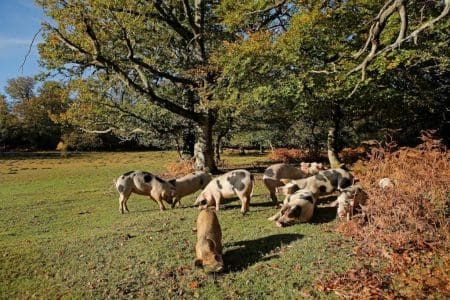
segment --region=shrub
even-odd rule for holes
[[[325,291],[332,291],[345,298],[420,298],[449,296],[449,269],[450,260],[449,249],[449,227],[448,212],[450,193],[450,167],[448,153],[439,140],[432,139],[431,134],[427,131],[422,138],[424,143],[413,149],[405,148],[394,151],[396,144],[390,143],[385,147],[372,149],[369,162],[362,168],[363,172],[359,177],[369,196],[367,205],[364,209],[366,218],[338,224],[338,231],[353,238],[357,244],[353,251],[360,263],[345,274],[335,274],[330,279],[318,281],[318,287]],[[383,189],[378,187],[378,179],[388,176],[394,183],[394,188]]]
[[[168,169],[168,174],[164,174],[164,177],[180,177],[192,172],[195,171],[194,164],[193,160],[182,160],[176,163],[168,163],[166,167],[167,171]]]
[[[280,148],[275,150],[268,154],[268,159],[273,161],[277,161],[285,163],[289,163],[296,162],[300,161],[303,157],[303,155],[301,151],[297,149]]]

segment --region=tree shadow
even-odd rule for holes
[[[226,251],[223,256],[225,267],[224,273],[237,272],[241,271],[258,262],[263,261],[267,261],[279,256],[276,253],[270,254],[276,249],[283,245],[289,244],[304,237],[300,234],[278,234],[260,238],[254,240],[240,241],[233,243],[229,243],[224,246],[229,247],[234,247],[238,246],[239,248]]]

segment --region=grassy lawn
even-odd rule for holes
[[[257,183],[249,214],[240,216],[238,200],[228,202],[218,214],[223,233],[225,273],[215,275],[207,274],[193,266],[196,236],[193,230],[198,212],[192,205],[196,194],[183,198],[181,208],[160,212],[156,203],[138,195],[132,195],[128,203],[130,213],[121,215],[118,210],[118,195],[113,186],[113,180],[127,171],[138,169],[146,170],[156,174],[166,172],[165,164],[178,159],[175,152],[135,152],[131,153],[102,153],[74,154],[68,158],[61,158],[57,155],[20,158],[0,158],[0,298],[132,298],[139,297],[158,298],[200,298],[204,299],[267,298],[275,299],[304,298],[332,298],[336,296],[318,293],[315,288],[315,279],[331,271],[347,270],[353,263],[347,243],[343,243],[331,227],[334,221],[335,209],[319,208],[318,215],[311,223],[279,228],[266,219],[276,212],[261,181],[261,174],[256,174]],[[224,156],[227,166],[264,161],[264,156]]]

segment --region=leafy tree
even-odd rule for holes
[[[0,94],[0,144],[2,144],[2,148],[6,148],[8,144],[11,145],[18,135],[16,125],[15,127],[16,121],[14,115],[12,115],[7,101],[6,96]]]
[[[275,103],[284,105],[292,101],[299,103],[291,109],[291,121],[286,117],[286,124],[301,124],[307,122],[328,127],[328,152],[331,165],[339,165],[336,153],[351,134],[357,132],[354,126],[368,124],[364,119],[374,120],[371,114],[378,112],[376,123],[378,129],[387,121],[392,125],[402,123],[398,111],[408,106],[412,109],[420,107],[427,108],[427,116],[435,115],[431,111],[444,105],[435,102],[448,90],[448,82],[438,97],[428,97],[425,103],[420,104],[421,96],[409,88],[413,82],[411,76],[405,81],[404,72],[422,73],[421,80],[415,80],[424,90],[428,90],[426,75],[413,66],[435,71],[432,78],[441,78],[437,80],[445,85],[448,69],[448,47],[444,46],[449,25],[449,21],[437,23],[448,13],[448,3],[423,1],[408,4],[404,1],[387,1],[383,3],[362,0],[358,1],[280,1],[274,6],[272,1],[258,1],[259,9],[255,10],[251,1],[245,1],[239,5],[233,6],[224,1],[223,18],[228,27],[241,27],[242,39],[226,45],[225,52],[218,55],[217,63],[224,70],[219,83],[225,94],[232,95],[230,101],[242,106],[257,103],[266,107],[270,112]],[[405,18],[409,21],[412,32],[420,33],[425,42],[415,46],[412,39],[406,39]],[[354,57],[362,55],[371,43],[377,45],[362,62]],[[408,50],[396,49],[401,43],[408,46]],[[409,118],[408,123],[414,123],[417,119],[409,115],[405,119]],[[370,32],[360,24],[372,24]],[[433,31],[423,31],[430,24],[434,25]],[[434,53],[433,48],[438,48],[439,54]],[[377,34],[373,33],[377,25]]]
[[[45,33],[43,42],[39,46],[42,62],[49,68],[67,72],[72,76],[86,76],[94,70],[98,78],[109,79],[112,87],[119,81],[138,99],[143,107],[152,104],[193,122],[197,127],[198,141],[202,146],[197,149],[204,149],[205,165],[213,172],[216,168],[213,157],[212,131],[216,118],[216,112],[208,106],[219,70],[210,69],[208,63],[211,53],[221,46],[224,39],[229,39],[234,35],[226,34],[215,13],[216,2],[203,0],[187,1],[145,1],[135,0],[131,1],[81,0],[66,1],[60,0],[36,0],[53,22],[44,24]],[[182,93],[186,93],[186,97],[180,100]]]
[[[46,148],[54,149],[60,137],[61,133],[60,127],[52,121],[51,115],[59,113],[66,109],[66,105],[67,91],[56,82],[45,82],[38,90],[38,95],[29,96],[17,96],[20,95],[30,95],[29,91],[33,90],[34,82],[27,80],[23,82],[20,77],[16,79],[9,80],[6,90],[12,93],[10,96],[15,99],[11,108],[9,126],[14,138],[10,140],[10,144],[18,146],[30,146],[36,148]],[[17,83],[27,82],[23,85]]]
[[[34,95],[34,90],[36,82],[32,77],[25,77],[21,76],[16,78],[10,79],[8,80],[6,85],[5,90],[12,99],[18,101],[23,101],[30,100]]]

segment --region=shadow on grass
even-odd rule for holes
[[[311,223],[314,224],[319,224],[328,223],[333,221],[336,219],[337,209],[336,207],[324,206],[326,207],[316,207],[316,209],[313,218],[311,219]]]
[[[235,272],[239,272],[260,261],[267,261],[277,257],[277,254],[270,255],[272,251],[278,248],[282,245],[286,245],[304,237],[300,234],[278,234],[274,235],[268,236],[253,240],[242,241],[226,244],[225,247],[234,247],[238,246],[239,248],[226,251],[223,257],[225,265],[225,273]]]

